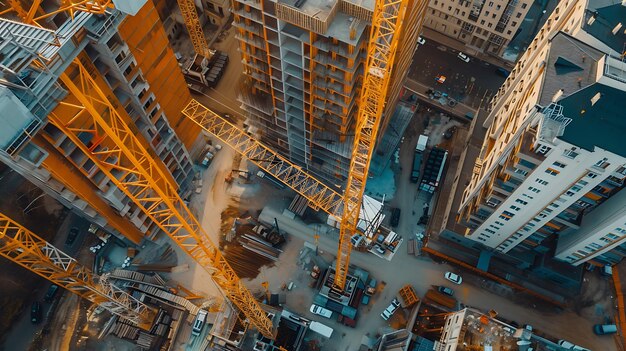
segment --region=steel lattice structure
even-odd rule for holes
[[[73,114],[60,116],[53,113],[49,115],[49,121],[69,138],[111,181],[121,191],[130,198],[137,207],[204,269],[209,273],[225,295],[265,337],[273,339],[276,331],[271,321],[251,293],[244,285],[221,253],[218,246],[213,243],[177,193],[177,187],[162,162],[155,160],[159,158],[136,136],[139,132],[129,127],[130,118],[123,109],[113,105],[92,74],[98,71],[93,67],[86,68],[91,64],[85,56],[83,61],[78,56],[61,76],[60,80],[74,98],[75,102],[60,102],[67,109],[74,110]],[[108,1],[71,1],[56,11],[73,11],[78,10],[90,12],[90,8],[80,7],[86,3],[99,3],[110,5]],[[18,1],[11,4],[20,17],[26,12],[21,7]],[[37,0],[28,13],[36,13],[39,4]],[[25,22],[37,24],[31,17],[21,17]],[[203,33],[201,28],[189,28],[189,32]],[[185,24],[199,27],[199,21]],[[85,133],[92,136],[89,141],[84,141]],[[202,35],[203,42],[208,51],[208,45]],[[193,3],[193,0],[180,0],[184,2]],[[105,82],[101,80],[102,87],[107,87]],[[94,13],[100,13],[97,6]],[[68,71],[73,72],[72,76],[68,75]]]
[[[210,58],[210,51],[209,46],[204,35],[204,33],[198,17],[197,11],[194,0],[177,0],[183,18],[195,51],[198,54],[206,58]]]
[[[87,268],[78,263],[75,259],[53,246],[4,214],[0,213],[0,256],[5,258],[74,293],[120,317],[128,320],[145,329],[149,328],[154,314],[150,308],[127,293],[109,282],[105,277],[96,275]]]
[[[182,112],[186,116],[206,131],[210,133],[256,164],[262,169],[296,191],[310,202],[311,207],[322,210],[340,219],[342,211],[342,196],[338,193],[315,178],[270,148],[252,138],[242,130],[209,109],[194,99],[192,99]]]
[[[344,289],[348,271],[351,248],[351,236],[355,233],[358,220],[374,146],[375,146],[390,82],[392,67],[402,31],[403,22],[409,0],[376,0],[369,42],[367,60],[360,97],[352,154],[347,182],[343,197],[343,211],[340,229],[339,244],[335,278],[333,284],[334,288],[340,290]]]
[[[336,275],[333,283],[334,289],[343,290],[347,279],[351,248],[351,237],[356,231],[370,163],[378,132],[390,81],[392,66],[400,39],[400,35],[408,0],[381,0],[376,2],[372,23],[372,29],[368,49],[367,67],[362,88],[348,179],[345,192],[342,196],[268,147],[253,139],[246,133],[195,100],[190,101],[182,113],[208,132],[214,135],[260,167],[309,200],[311,207],[322,210],[341,219]]]
[[[63,103],[68,108],[73,108],[76,112],[70,116],[50,115],[48,120],[72,140],[111,181],[117,188],[130,198],[135,205],[205,270],[210,273],[213,279],[230,301],[241,310],[250,322],[266,337],[274,338],[273,324],[254,297],[241,281],[220,251],[218,246],[213,243],[177,193],[177,187],[154,153],[146,147],[136,135],[137,131],[131,129],[127,123],[129,117],[125,116],[112,105],[105,93],[90,74],[94,69],[85,67],[88,61],[82,62],[77,58],[71,65],[76,75],[72,77],[65,73],[59,78],[77,101],[72,104]],[[84,132],[93,136],[89,142],[84,142]]]

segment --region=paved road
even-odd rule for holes
[[[461,61],[457,56],[458,52],[432,40],[428,40],[424,45],[419,46],[413,58],[413,62],[408,77],[447,93],[451,96],[470,105],[478,106],[481,99],[491,97],[504,82],[505,78],[496,74],[497,67],[472,57],[469,63]],[[440,75],[444,75],[446,79],[444,83],[438,83],[434,80]]]

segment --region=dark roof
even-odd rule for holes
[[[626,92],[599,83],[595,83],[559,101],[559,104],[563,106],[563,116],[573,119],[566,129],[560,139],[592,152],[596,146],[622,156],[626,158],[626,143],[624,143],[624,135],[626,135],[626,119],[624,113],[626,109]],[[599,93],[601,98],[593,105],[591,100]]]
[[[625,49],[626,37],[626,33],[623,32],[626,28],[626,6],[623,6],[618,0],[616,3],[608,6],[599,7],[594,10],[587,10],[585,21],[583,25],[584,30],[614,50],[618,53],[622,53]],[[612,33],[613,29],[621,22],[623,27],[614,34]],[[595,19],[591,25],[588,24],[591,17],[595,17]]]

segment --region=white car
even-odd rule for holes
[[[400,305],[399,301],[395,298],[394,298],[389,306],[381,313],[381,317],[385,320],[388,320],[395,312],[399,307]]]
[[[326,318],[331,318],[332,316],[332,311],[315,304],[312,304],[310,308],[310,312],[314,314],[322,316]]]
[[[471,61],[470,60],[469,56],[463,53],[464,52],[459,52],[457,56],[459,59],[467,63]]]
[[[420,36],[418,36],[417,43],[420,45],[424,45],[426,43],[425,39],[424,39]]]
[[[379,245],[377,244],[373,246],[374,250],[374,251],[380,255],[384,255],[385,253],[385,249],[384,249]]]
[[[446,279],[458,285],[460,285],[462,282],[462,278],[458,275],[454,273],[450,272],[446,272],[444,276],[445,278]]]

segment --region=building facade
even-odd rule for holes
[[[626,66],[621,55],[626,36],[619,29],[621,16],[626,14],[626,6],[616,4],[588,6],[584,1],[562,1],[557,7],[491,103],[487,134],[481,152],[475,163],[471,180],[464,190],[457,221],[466,227],[465,236],[501,253],[530,252],[549,255],[574,265],[590,261],[598,265],[617,263],[623,255],[622,240],[625,233],[623,212],[618,208],[624,201],[620,192],[626,177],[626,149],[619,141],[626,128],[623,122],[623,112],[616,108],[626,97]]]
[[[145,236],[155,235],[158,231],[156,227],[90,158],[94,153],[103,155],[114,148],[88,115],[97,114],[108,116],[115,112],[141,141],[153,157],[162,161],[159,165],[172,183],[182,192],[187,189],[194,173],[188,150],[196,141],[200,130],[191,122],[186,120],[180,111],[190,96],[154,5],[149,1],[133,2],[131,7],[141,7],[133,16],[114,9],[102,16],[78,12],[73,19],[63,12],[48,18],[42,26],[55,29],[45,29],[0,18],[0,68],[0,121],[8,127],[0,135],[0,160],[67,207],[112,233],[137,243]],[[119,169],[112,172],[122,177],[124,171]],[[80,143],[70,137],[68,131],[76,135]],[[113,153],[106,161],[115,162]]]
[[[342,184],[347,176],[351,154],[354,127],[369,37],[369,31],[374,1],[354,2],[342,0],[323,2],[316,0],[281,1],[239,0],[233,3],[234,24],[244,65],[240,99],[251,125],[260,135],[262,140],[297,164],[302,166],[329,184]],[[395,64],[380,135],[384,132],[412,59],[426,6],[426,1],[410,1]]]
[[[424,25],[429,28],[461,41],[472,51],[488,53],[498,56],[502,56],[506,47],[517,32],[532,4],[533,0],[476,0],[472,1],[466,0],[461,1],[451,0],[430,0]]]

